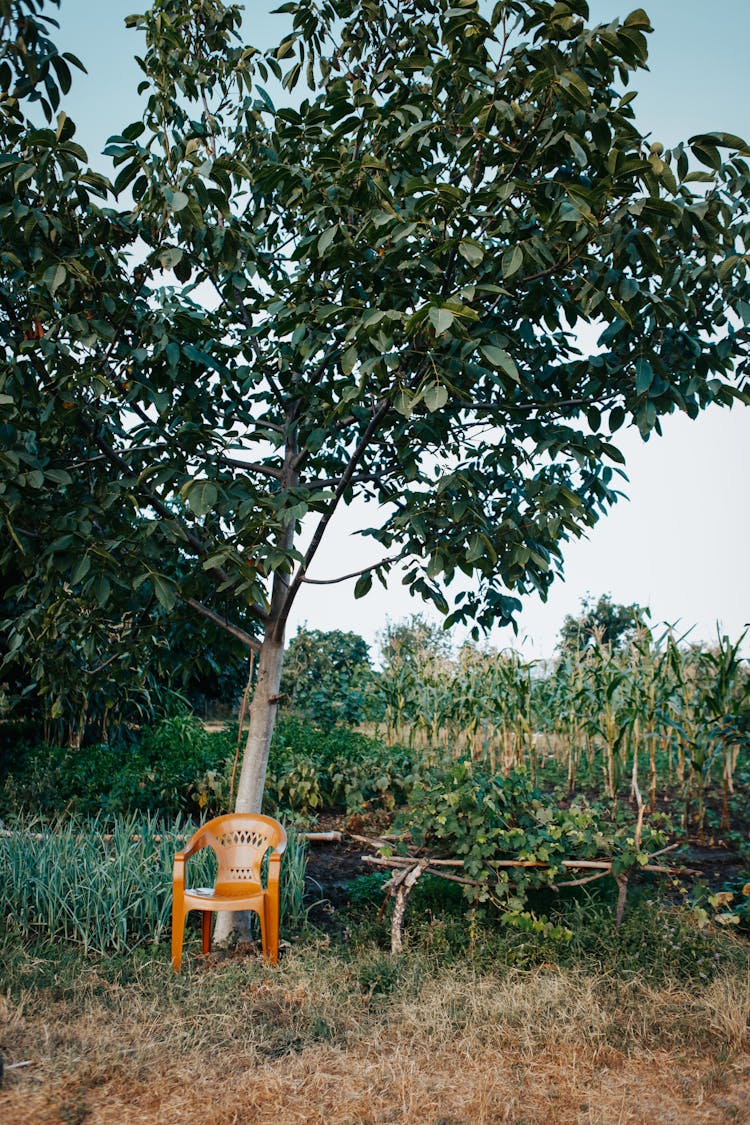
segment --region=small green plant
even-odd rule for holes
[[[750,933],[750,881],[741,878],[725,882],[719,890],[713,892],[704,887],[700,888],[695,896],[696,907],[702,922],[715,924],[724,927],[735,928],[746,933]]]

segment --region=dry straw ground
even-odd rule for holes
[[[31,1065],[9,1071],[0,1098],[0,1118],[5,1124],[120,1125],[192,1123],[272,1125],[382,1125],[477,1125],[496,1122],[594,1125],[750,1122],[750,978],[734,972],[701,986],[650,987],[646,982],[550,967],[495,972],[457,965],[442,969],[408,954],[396,965],[376,950],[350,961],[324,943],[289,950],[277,970],[265,968],[253,957],[192,957],[184,975],[171,977],[165,956],[113,966],[78,961],[76,971],[36,964],[28,954],[14,978],[30,982],[0,999],[0,1044],[7,1060],[28,1060]]]

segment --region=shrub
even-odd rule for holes
[[[396,823],[415,843],[437,857],[461,858],[464,875],[473,881],[464,891],[475,906],[491,904],[499,908],[505,921],[521,931],[550,929],[546,919],[536,917],[527,910],[529,891],[553,885],[560,877],[569,878],[560,862],[565,859],[613,858],[613,875],[648,864],[649,852],[663,845],[665,836],[649,828],[643,830],[640,847],[636,847],[631,826],[614,824],[602,810],[581,801],[567,808],[542,795],[523,770],[512,771],[505,777],[492,775],[471,760],[459,760],[425,770],[414,785],[408,807]],[[530,866],[501,866],[507,859]]]
[[[209,734],[197,720],[185,713],[167,717],[150,727],[143,728],[136,743],[121,741],[111,744],[95,744],[76,749],[44,746],[15,750],[12,771],[6,776],[3,788],[6,807],[12,810],[33,810],[45,816],[65,811],[80,815],[94,815],[102,811],[113,814],[137,812],[178,816],[197,811],[192,792],[196,781],[225,759],[231,745],[231,734]]]
[[[288,807],[305,813],[325,807],[343,807],[350,813],[370,807],[393,809],[406,799],[413,783],[414,765],[411,752],[401,747],[387,747],[380,741],[343,726],[336,726],[325,732],[293,718],[278,723],[271,751],[266,789],[267,798],[272,806],[278,808]]]
[[[29,810],[48,816],[64,811],[78,815],[148,813],[210,817],[228,811],[231,803],[231,779],[237,739],[237,726],[211,734],[193,716],[181,712],[140,731],[136,742],[86,746],[76,749],[42,746],[16,749],[3,786],[6,809]],[[385,747],[382,742],[340,725],[325,731],[295,717],[278,722],[270,755],[266,791],[266,811],[287,809],[306,816],[328,807],[344,807],[349,813],[369,807],[393,808],[405,800],[413,781],[414,768],[411,753],[402,747]]]

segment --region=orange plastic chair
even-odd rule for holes
[[[202,948],[204,954],[211,951],[211,916],[213,912],[225,910],[251,910],[259,914],[263,954],[274,965],[278,960],[279,936],[279,885],[281,858],[288,841],[283,826],[272,818],[258,814],[235,813],[221,816],[208,822],[195,833],[185,848],[175,855],[173,875],[172,941],[172,961],[175,972],[180,972],[185,923],[188,912],[194,910],[202,911]],[[185,867],[187,859],[206,846],[212,847],[218,859],[218,871],[214,888],[185,888]],[[267,887],[261,885],[261,861],[270,847]]]

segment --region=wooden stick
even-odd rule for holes
[[[588,879],[558,883],[553,885],[560,886],[575,886],[611,874],[612,861],[579,861],[563,860],[558,865],[570,869],[593,870],[597,873]],[[409,871],[415,862],[414,857],[379,857],[364,855],[360,857],[363,862],[387,868],[396,868]],[[463,866],[463,861],[441,861],[429,859],[428,866],[430,872],[443,878],[478,886],[477,881],[456,876],[450,876],[438,868],[442,865],[448,863],[452,866]],[[520,861],[502,860],[487,865],[491,870],[495,868],[548,868],[555,865],[534,861]],[[670,874],[700,874],[696,870],[683,867],[671,867],[647,864],[638,870]]]
[[[403,875],[400,871],[397,877],[399,884],[395,894],[396,900],[391,925],[391,955],[399,954],[403,947],[402,928],[407,898],[413,887],[428,865],[428,861],[422,860]]]
[[[564,881],[553,885],[553,889],[557,889],[561,887],[572,887],[584,885],[600,879],[608,877],[612,871],[601,871],[579,879]]]
[[[616,908],[615,924],[618,929],[621,926],[623,919],[626,902],[628,885],[628,875],[624,873],[615,877],[618,887],[618,896]]]

